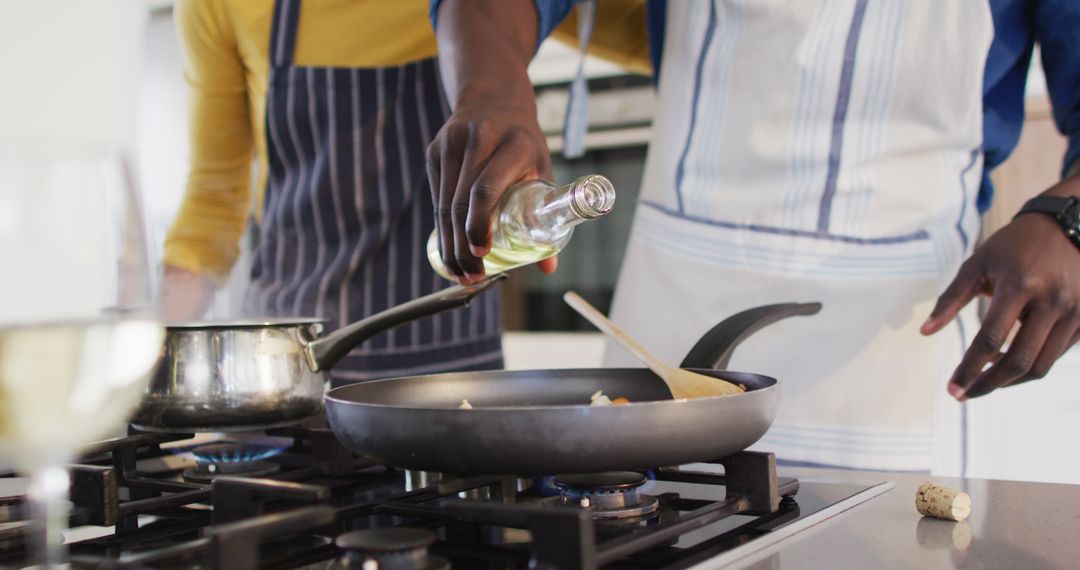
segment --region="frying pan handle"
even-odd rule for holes
[[[758,307],[738,313],[726,319],[707,332],[694,346],[680,364],[681,368],[715,369],[722,370],[726,368],[736,347],[748,337],[761,329],[780,320],[797,315],[812,315],[818,313],[822,307],[821,303],[795,303],[777,304]]]
[[[401,324],[450,309],[467,306],[473,298],[506,278],[506,274],[497,274],[474,284],[465,286],[457,285],[401,304],[341,328],[319,339],[309,342],[306,350],[309,363],[314,371],[329,369],[353,348],[374,335]]]

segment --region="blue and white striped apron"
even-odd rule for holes
[[[972,311],[930,339],[917,330],[973,245],[979,222],[974,203],[981,175],[982,72],[993,31],[987,2],[917,2],[902,0],[824,0],[809,2],[774,0],[688,0],[669,3],[659,89],[660,102],[634,226],[614,300],[613,318],[669,362],[678,362],[701,334],[730,314],[753,306],[792,301],[821,301],[825,306],[819,315],[780,322],[753,336],[737,351],[730,367],[776,376],[784,391],[778,420],[759,446],[784,460],[854,467],[960,473],[964,463],[962,407],[946,396],[945,384],[975,328]],[[619,349],[608,349],[608,364],[631,362]]]
[[[247,300],[248,310],[260,314],[321,317],[334,328],[451,285],[436,275],[425,258],[425,240],[435,226],[425,167],[425,149],[448,115],[435,58],[384,68],[299,67],[293,64],[301,9],[301,0],[276,0],[272,31],[266,122],[269,174]],[[449,371],[502,367],[499,303],[498,293],[488,293],[467,307],[397,327],[374,337],[350,353],[330,372],[335,384],[376,378]]]

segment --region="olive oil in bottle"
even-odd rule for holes
[[[496,206],[492,222],[492,248],[483,259],[486,274],[490,275],[537,262],[555,255],[563,249],[571,237],[575,226],[608,213],[614,205],[615,193],[613,186],[606,177],[588,174],[561,188],[548,181],[537,180],[521,182],[506,191]],[[437,228],[429,238],[427,245],[428,258],[434,270],[445,279],[456,280],[447,270],[440,254],[438,232]]]

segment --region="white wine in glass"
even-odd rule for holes
[[[33,515],[27,542],[27,565],[49,567],[64,563],[61,531],[66,528],[68,477],[64,467],[84,446],[117,433],[137,406],[160,353],[164,331],[153,308],[150,287],[151,272],[140,206],[122,154],[107,148],[60,145],[0,146],[0,299],[0,457],[30,478],[27,496]]]

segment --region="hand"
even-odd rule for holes
[[[212,301],[216,288],[214,282],[208,277],[188,270],[173,266],[165,266],[161,290],[161,297],[162,317],[167,322],[173,322],[195,320],[204,316]]]
[[[937,332],[955,317],[959,311],[978,295],[990,295],[991,301],[981,327],[949,382],[948,392],[959,401],[991,393],[995,389],[1041,378],[1047,374],[1053,364],[1075,341],[1080,325],[1080,251],[1068,240],[1055,220],[1046,215],[1033,213],[1020,216],[990,237],[961,267],[957,276],[940,297],[930,317],[920,331],[927,335]],[[1017,320],[1020,326],[1007,351],[1000,353]]]
[[[494,207],[507,188],[522,180],[551,177],[550,157],[545,138],[537,123],[534,97],[531,88],[515,95],[498,89],[473,98],[459,97],[459,106],[436,136],[428,150],[427,164],[440,239],[440,250],[447,269],[467,284],[481,279],[485,273],[481,258],[491,249],[491,225]],[[540,263],[541,270],[553,271],[555,262],[553,258]]]

